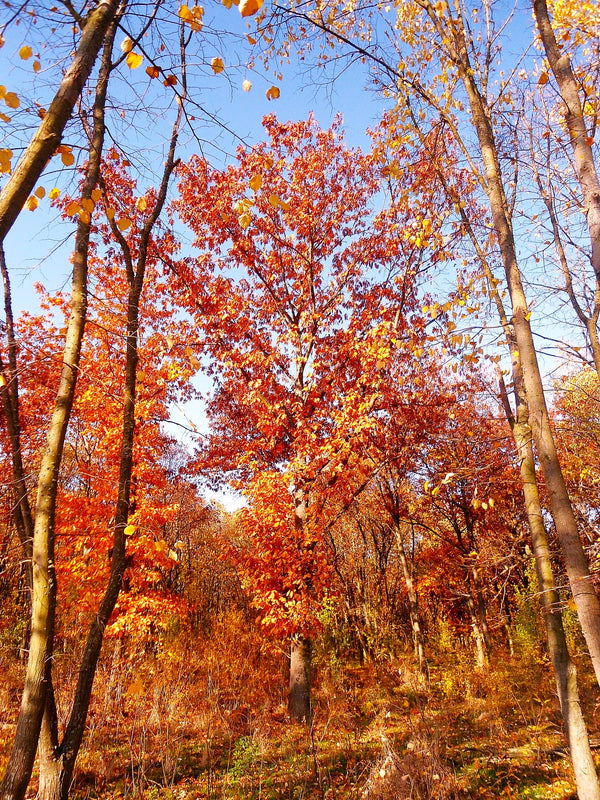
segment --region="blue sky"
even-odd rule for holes
[[[275,80],[272,67],[267,73],[259,61],[253,69],[247,65],[252,53],[245,36],[253,30],[254,22],[243,20],[235,7],[227,11],[220,3],[206,3],[205,30],[196,34],[197,64],[189,66],[191,99],[204,107],[209,115],[193,109],[195,134],[203,141],[199,144],[188,129],[181,134],[179,152],[183,160],[200,149],[216,168],[231,162],[235,149],[240,140],[250,145],[263,139],[262,115],[274,112],[280,120],[305,118],[312,110],[321,126],[327,128],[337,113],[343,114],[348,144],[369,147],[366,129],[376,123],[382,104],[375,92],[364,88],[366,73],[364,65],[349,66],[334,83],[314,71],[309,73],[298,60],[286,67],[282,80]],[[6,43],[0,50],[0,74],[8,91],[17,91],[23,102],[10,125],[0,123],[0,146],[12,149],[17,160],[21,141],[24,145],[38,121],[36,104],[48,106],[60,72],[69,61],[71,35],[65,34],[63,48],[46,46],[52,39],[41,19],[37,25],[10,26],[5,33]],[[34,212],[24,211],[6,241],[5,248],[13,285],[15,311],[37,307],[33,284],[39,281],[51,291],[68,287],[70,278],[69,258],[75,224],[61,221],[46,197]],[[146,59],[140,68],[129,71],[123,64],[111,94],[115,107],[109,125],[111,133],[140,169],[140,185],[151,184],[162,163],[161,149],[168,135],[174,111],[174,100],[159,80],[151,81],[145,74]],[[69,126],[62,141],[73,146],[76,165],[65,169],[55,157],[38,183],[48,190],[56,185],[63,191],[73,185],[75,166],[85,159],[79,127]],[[222,57],[226,70],[215,76],[209,66],[211,57]],[[281,96],[269,102],[264,94],[272,84],[280,86]],[[32,43],[33,56],[25,61],[18,56],[21,46]],[[253,83],[249,93],[241,89],[245,78]],[[31,67],[38,59],[42,68],[36,75]],[[155,44],[143,41],[149,53]],[[118,45],[126,34],[119,32],[116,40]],[[325,81],[320,87],[315,78]]]

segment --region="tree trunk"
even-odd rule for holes
[[[79,45],[74,57],[46,114],[0,195],[0,242],[3,242],[8,232],[14,223],[49,160],[59,146],[64,128],[90,74],[111,22],[115,16],[121,0],[99,0],[87,17]]]
[[[46,772],[43,783],[48,800],[67,800],[77,757],[82,743],[97,665],[102,646],[104,632],[118,599],[126,566],[126,538],[124,533],[129,517],[132,479],[135,430],[136,384],[141,297],[145,278],[150,239],[153,228],[164,207],[169,181],[175,165],[175,152],[182,115],[183,103],[179,103],[176,121],[173,126],[169,151],[154,208],[141,231],[136,261],[134,265],[128,244],[113,222],[113,233],[121,245],[129,284],[124,395],[118,493],[115,516],[112,553],[109,579],[100,608],[93,620],[87,638],[70,715],[62,742],[53,757],[46,761]],[[107,44],[105,65],[110,66],[111,39]],[[183,91],[185,95],[185,71],[183,70]]]
[[[311,640],[307,637],[300,635],[294,635],[291,641],[290,675],[289,686],[288,710],[292,719],[297,722],[311,723]]]
[[[520,359],[529,410],[529,422],[542,468],[550,501],[551,511],[563,555],[571,589],[598,683],[600,686],[600,604],[593,585],[586,554],[582,545],[557,453],[548,415],[542,380],[529,321],[529,314],[518,264],[509,208],[504,189],[498,153],[491,121],[491,112],[475,81],[475,73],[471,67],[462,19],[458,19],[455,34],[456,51],[454,55],[455,64],[468,96],[472,119],[477,135],[485,167],[486,188],[511,300],[515,340]]]
[[[550,20],[546,0],[533,0],[533,8],[540,37],[551,69],[557,82],[561,98],[564,104],[565,120],[570,136],[577,176],[583,194],[583,210],[585,214],[591,245],[591,262],[596,276],[600,281],[600,185],[591,147],[591,140],[586,129],[582,102],[579,93],[579,84],[574,75],[569,57],[558,45]]]
[[[48,701],[47,690],[51,683],[56,597],[54,554],[55,537],[54,524],[59,471],[67,429],[74,398],[87,310],[88,251],[90,224],[79,219],[74,253],[71,308],[63,356],[63,364],[53,412],[39,474],[32,551],[32,605],[30,642],[24,689],[14,742],[0,790],[1,800],[23,800],[30,779],[38,743],[44,712]],[[95,125],[94,138],[90,146],[90,159],[81,198],[90,197],[98,181],[104,131],[104,105],[106,93],[106,84],[99,78],[94,114],[96,123],[100,114],[102,125]],[[46,752],[42,762],[49,763],[52,758],[52,752]],[[107,79],[110,60],[110,52],[104,64]],[[108,27],[114,15],[107,20]],[[112,45],[114,25],[110,39]]]
[[[563,726],[574,770],[579,800],[599,800],[600,788],[590,747],[588,733],[581,709],[577,683],[576,669],[570,658],[563,626],[560,599],[555,586],[548,543],[539,496],[530,430],[527,421],[527,407],[517,364],[513,372],[518,409],[516,419],[512,416],[503,382],[501,386],[503,400],[517,449],[526,508],[533,546],[538,584],[547,636],[548,649],[553,668],[563,720]]]
[[[487,617],[486,605],[478,569],[475,565],[472,565],[469,572],[469,577],[473,590],[472,596],[476,606],[476,611],[487,655],[490,656],[492,651],[492,642]]]
[[[396,536],[403,575],[407,589],[409,604],[409,614],[412,632],[414,654],[417,660],[420,674],[425,680],[428,680],[429,674],[427,661],[425,655],[423,637],[418,606],[418,597],[411,572],[409,568],[408,562],[399,530],[396,527]]]
[[[482,670],[489,665],[489,658],[487,649],[485,643],[485,639],[479,618],[477,612],[476,605],[472,595],[468,592],[466,598],[467,606],[469,613],[473,635],[475,642],[477,665],[478,669]]]

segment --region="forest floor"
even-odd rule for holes
[[[545,657],[497,655],[488,671],[477,672],[468,655],[447,652],[432,662],[430,686],[420,684],[406,655],[370,665],[344,664],[335,658],[315,656],[314,720],[311,727],[290,724],[285,711],[285,655],[279,650],[261,648],[248,639],[219,642],[218,650],[202,642],[184,652],[174,649],[122,661],[122,649],[109,651],[101,665],[89,718],[89,731],[78,762],[72,796],[79,799],[182,800],[189,798],[245,800],[326,800],[392,800],[396,798],[499,798],[559,800],[575,799],[574,784],[562,734],[551,670]],[[4,762],[10,745],[21,667],[0,662],[4,677],[0,691],[0,760]],[[58,708],[64,713],[77,654],[66,652],[56,657],[64,677],[57,685]],[[594,740],[598,740],[598,721],[590,679],[579,664],[581,692]],[[29,795],[35,797],[35,779]]]

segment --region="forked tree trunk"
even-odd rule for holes
[[[55,537],[54,526],[58,479],[66,433],[74,398],[87,310],[88,249],[90,224],[79,220],[74,253],[71,308],[63,354],[63,365],[38,479],[32,552],[32,605],[30,642],[24,689],[13,745],[0,790],[1,800],[23,800],[30,779],[47,702],[54,703],[48,695],[51,682],[56,600],[54,553]],[[98,179],[104,131],[104,105],[106,86],[100,76],[94,114],[102,118],[102,125],[95,128],[90,150],[90,160],[81,198],[90,197]],[[45,751],[44,761],[49,761],[58,744],[45,738],[42,747]],[[102,31],[98,44],[98,49],[114,16],[114,9],[107,17],[101,16]],[[102,7],[104,15],[113,4],[101,2],[86,24],[98,24],[97,11]],[[111,52],[106,58],[106,48],[103,68],[107,79]],[[49,723],[46,733],[53,735],[56,729]],[[112,48],[115,26],[110,37]],[[3,205],[0,201],[0,220]],[[24,167],[28,176],[32,172]],[[103,86],[104,96],[100,103]]]
[[[311,719],[311,650],[312,644],[310,638],[300,635],[294,635],[291,641],[290,674],[289,687],[288,710],[291,718],[295,721],[309,723]]]
[[[121,441],[118,494],[115,515],[112,553],[109,579],[101,605],[91,624],[82,659],[70,715],[61,744],[50,756],[41,762],[44,773],[40,780],[39,800],[68,800],[76,760],[82,743],[98,660],[102,647],[104,632],[118,599],[126,566],[126,538],[124,533],[129,518],[135,430],[136,382],[138,358],[138,340],[140,321],[140,305],[146,270],[151,234],[165,203],[169,181],[175,165],[175,152],[184,104],[180,103],[172,132],[169,151],[154,208],[141,230],[135,263],[127,242],[112,220],[112,231],[121,246],[129,286],[126,340],[125,382],[123,396],[123,423]],[[112,42],[107,42],[107,56],[106,65],[110,64],[109,52]],[[182,64],[182,84],[185,97],[185,70]]]

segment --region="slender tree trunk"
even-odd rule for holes
[[[303,635],[294,635],[291,641],[290,675],[289,686],[288,712],[294,721],[310,723],[311,718],[311,640]]]
[[[486,188],[511,300],[515,341],[519,354],[529,409],[529,422],[545,479],[554,523],[563,554],[573,596],[598,683],[600,686],[600,604],[593,585],[588,562],[581,540],[560,465],[550,424],[541,375],[529,321],[529,314],[518,264],[508,202],[505,195],[500,164],[491,119],[491,112],[475,81],[474,72],[471,67],[462,19],[457,11],[455,34],[456,52],[454,56],[456,66],[468,96],[472,119],[477,135],[485,167]]]
[[[138,340],[140,321],[140,305],[146,270],[151,234],[165,203],[169,181],[175,165],[175,154],[183,107],[180,103],[170,142],[170,146],[154,208],[141,231],[135,266],[130,249],[124,237],[112,221],[112,232],[121,245],[129,284],[123,422],[120,457],[118,496],[116,505],[110,573],[106,590],[99,610],[91,624],[80,668],[71,712],[61,744],[45,762],[45,775],[40,784],[46,794],[40,796],[40,800],[67,800],[77,757],[82,743],[97,665],[102,646],[104,632],[118,599],[126,566],[126,538],[124,532],[127,525],[130,509],[135,431],[136,381],[138,358]],[[107,41],[106,64],[108,69],[112,41]],[[182,69],[183,95],[186,88],[185,69]]]
[[[500,385],[504,407],[511,427],[518,454],[525,504],[532,540],[538,584],[546,631],[549,654],[553,667],[565,734],[574,770],[579,800],[600,800],[600,789],[586,725],[582,714],[578,690],[576,668],[570,658],[563,625],[560,599],[555,586],[550,554],[538,490],[530,428],[527,422],[527,406],[518,363],[513,365],[513,377],[517,402],[517,414],[516,419],[512,414],[503,380]]]
[[[53,412],[39,474],[32,551],[32,606],[30,643],[24,689],[14,742],[0,790],[1,800],[22,800],[30,779],[51,683],[56,597],[54,557],[54,524],[58,478],[64,443],[74,397],[87,310],[87,294],[88,252],[90,224],[79,219],[76,238],[73,267],[71,310],[63,355],[63,365]],[[96,96],[94,137],[90,147],[90,158],[81,198],[90,197],[98,181],[104,132],[104,107],[109,64],[115,27],[113,25],[107,57],[105,52],[103,67],[104,79],[100,77]]]
[[[3,245],[0,241],[0,270],[3,282],[8,361],[6,365],[0,360],[0,373],[3,379],[0,385],[11,451],[13,510],[13,517],[23,552],[27,589],[30,593],[33,581],[32,568],[32,552],[34,524],[30,506],[21,449],[21,432],[19,412],[19,393],[17,355],[17,344],[14,326],[10,280]],[[28,606],[26,610],[30,612],[28,595]]]
[[[0,243],[4,240],[49,160],[59,146],[64,128],[89,76],[101,47],[110,24],[116,14],[121,0],[99,0],[87,16],[77,51],[44,118],[0,195]]]
[[[298,631],[291,639],[288,709],[291,718],[296,721],[310,723],[311,717],[311,657],[312,643],[309,637]],[[302,535],[306,528],[307,520],[308,497],[305,487],[301,486],[295,491],[295,528],[299,536],[299,540],[302,541]]]
[[[550,19],[546,0],[533,0],[533,8],[540,37],[551,69],[557,82],[561,98],[564,104],[565,120],[570,136],[578,180],[582,191],[584,208],[591,245],[591,262],[596,276],[600,281],[600,185],[591,147],[592,141],[586,129],[583,108],[579,92],[579,84],[574,75],[568,54],[563,52],[556,39]]]
[[[407,589],[409,604],[409,614],[411,625],[414,651],[418,664],[420,675],[426,680],[428,680],[428,664],[425,656],[423,636],[420,621],[420,616],[418,606],[418,597],[402,540],[399,529],[396,527],[396,538],[401,566],[404,579]]]

